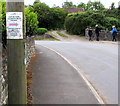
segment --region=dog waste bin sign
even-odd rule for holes
[[[6,19],[7,33],[7,39],[23,39],[23,13],[21,12],[7,12],[6,15]]]

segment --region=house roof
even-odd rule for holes
[[[73,13],[82,12],[85,10],[81,8],[62,8],[68,10],[69,13]]]

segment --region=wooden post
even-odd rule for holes
[[[0,79],[2,78],[2,18],[1,20],[2,10],[1,12],[2,8],[2,5],[0,1]],[[0,105],[2,105],[2,100],[1,102],[2,97],[1,99],[2,95],[1,97],[2,87],[2,81],[0,80]]]
[[[8,104],[26,104],[27,102],[27,87],[26,74],[24,61],[25,57],[25,40],[23,39],[9,39],[7,40],[8,54]],[[22,27],[24,37],[25,39],[24,28],[24,0],[21,0],[19,3],[18,0],[16,1],[18,2],[14,2],[17,0],[7,0],[7,12],[22,12],[23,14],[23,29]],[[9,31],[7,34],[8,35]],[[6,21],[8,21],[7,19]]]

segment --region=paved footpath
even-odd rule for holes
[[[33,97],[33,104],[99,104],[98,100],[96,98],[93,94],[90,89],[82,78],[73,67],[69,65],[66,61],[54,52],[47,49],[39,45],[36,45],[37,53],[37,57],[32,67],[33,77],[32,91]]]

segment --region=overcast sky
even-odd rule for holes
[[[40,0],[40,1],[45,3],[51,7],[53,7],[54,3],[56,6],[60,6],[61,7],[63,2],[67,1],[65,0]],[[118,7],[118,3],[120,0],[90,0],[93,1],[99,1],[107,8],[109,8],[112,3],[113,2],[114,2],[116,7]],[[89,0],[66,0],[70,2],[71,1],[74,3],[72,4],[76,4],[76,5],[80,3],[81,2],[87,3]],[[32,5],[35,0],[24,0],[26,5],[30,5],[28,4]]]

